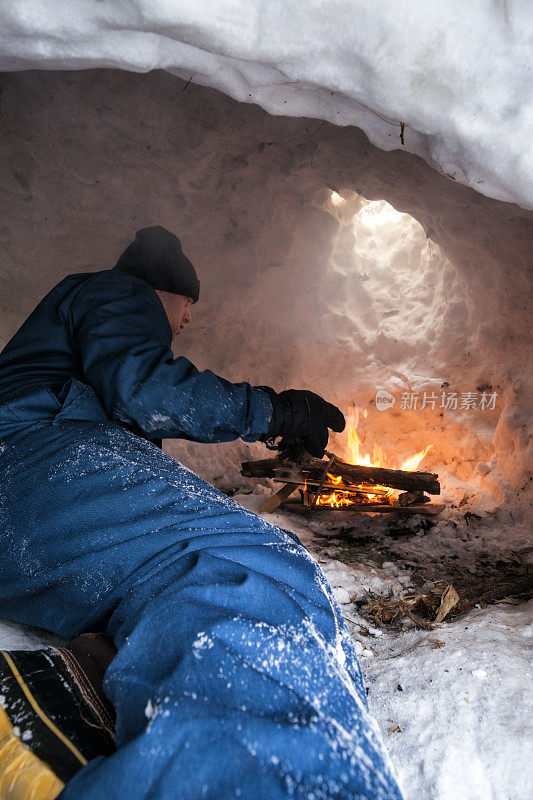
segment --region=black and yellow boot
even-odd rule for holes
[[[87,634],[60,648],[50,647],[34,651],[0,651],[0,800],[54,800],[77,771],[96,756],[112,754],[115,748],[113,708],[105,696],[102,687],[103,675],[115,653],[112,643],[104,637]]]

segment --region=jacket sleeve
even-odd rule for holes
[[[69,311],[69,327],[72,344],[80,360],[86,381],[94,388],[108,416],[117,422],[139,427],[148,439],[171,438],[186,438],[201,442],[224,442],[240,437],[248,441],[254,441],[267,432],[272,409],[268,395],[246,383],[232,384],[210,371],[200,371],[185,357],[174,358],[171,348],[171,329],[163,307],[155,291],[142,280],[117,272],[107,271],[90,278],[73,299]]]

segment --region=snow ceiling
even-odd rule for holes
[[[315,389],[347,410],[353,402],[369,412],[361,432],[401,457],[434,443],[422,466],[446,474],[445,491],[497,504],[523,497],[531,472],[527,414],[531,393],[529,325],[533,183],[532,89],[533,15],[529,1],[459,0],[412,2],[191,0],[187,1],[15,0],[0,6],[0,99],[1,305],[0,345],[6,341],[47,290],[65,274],[111,267],[138,227],[161,223],[178,234],[203,281],[194,325],[178,341],[178,351],[231,379]],[[230,449],[172,444],[174,452],[201,472],[229,474]],[[378,388],[396,396],[395,408],[379,413],[375,399]],[[417,395],[418,407],[401,407],[402,396]],[[476,395],[476,408],[460,406],[467,393]]]
[[[109,67],[142,72],[162,68],[194,83],[212,86],[240,101],[256,103],[272,114],[313,117],[341,125],[359,126],[376,146],[389,151],[400,146],[400,133],[406,150],[421,156],[437,170],[487,195],[533,208],[533,15],[530,0],[419,0],[399,4],[396,0],[186,0],[113,0],[12,0],[0,9],[0,69],[70,69]]]

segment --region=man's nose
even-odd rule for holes
[[[189,324],[192,320],[191,308],[186,308],[183,319],[183,324]]]

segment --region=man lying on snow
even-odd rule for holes
[[[208,371],[200,372],[185,357],[174,358],[170,343],[191,320],[191,305],[199,299],[199,282],[176,237],[158,226],[141,230],[112,270],[67,276],[46,296],[0,355],[0,494],[2,553],[0,572],[0,616],[72,637],[99,626],[111,635],[119,651],[105,675],[105,689],[116,710],[116,753],[92,760],[69,781],[60,796],[66,800],[201,800],[266,800],[327,798],[387,800],[401,797],[368,710],[361,672],[338,606],[319,567],[295,539],[227,498],[159,449],[152,441],[172,436],[210,442],[269,437],[303,438],[311,455],[322,456],[330,428],[341,431],[345,422],[339,410],[309,391],[275,391],[227,381]]]

